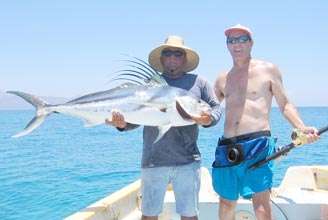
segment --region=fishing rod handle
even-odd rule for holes
[[[303,145],[307,143],[307,137],[305,133],[304,133],[299,129],[293,129],[293,131],[291,133],[291,137],[292,141],[296,147],[299,146]],[[319,135],[327,131],[328,130],[328,126],[326,126],[318,130],[318,135]]]

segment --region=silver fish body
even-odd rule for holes
[[[26,127],[24,130],[12,137],[20,137],[28,134],[38,127],[50,114],[55,112],[79,118],[85,121],[85,126],[94,126],[104,123],[107,117],[111,121],[112,112],[117,111],[124,115],[125,120],[130,123],[141,125],[153,126],[157,126],[159,130],[159,134],[156,140],[157,142],[171,127],[191,125],[195,123],[190,116],[200,116],[201,112],[210,112],[211,108],[207,103],[197,98],[189,91],[166,85],[131,85],[120,87],[105,91],[89,94],[60,105],[50,105],[38,97],[25,93],[17,91],[7,91],[22,98],[31,104],[36,108],[36,115]]]

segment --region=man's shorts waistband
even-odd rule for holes
[[[219,140],[218,146],[223,145],[227,145],[235,143],[240,141],[249,140],[260,137],[265,136],[271,136],[271,132],[268,130],[262,130],[264,131],[259,131],[245,134],[221,140]]]

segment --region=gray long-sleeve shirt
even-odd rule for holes
[[[197,145],[199,130],[198,125],[194,124],[192,125],[177,127],[171,127],[159,141],[155,143],[154,142],[158,134],[158,128],[151,126],[144,126],[143,135],[143,150],[141,167],[145,168],[148,167],[169,166],[173,166],[187,164],[192,162],[201,160],[201,155]],[[212,123],[210,126],[216,125],[221,116],[221,107],[215,95],[209,82],[200,76],[193,74],[185,73],[184,75],[178,78],[169,78],[163,74],[162,75],[170,86],[177,87],[191,91],[194,95],[208,103],[212,107],[211,115]],[[124,130],[127,131],[138,127],[138,125],[128,124]]]

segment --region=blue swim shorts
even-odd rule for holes
[[[267,136],[260,137],[257,137],[252,139],[242,140],[235,143],[242,147],[244,151],[244,156],[243,161],[235,165],[217,167],[215,163],[220,164],[216,162],[221,156],[216,156],[216,161],[213,162],[212,175],[212,182],[214,190],[221,196],[226,199],[233,200],[238,200],[239,195],[245,198],[251,198],[253,194],[265,191],[272,188],[274,165],[274,161],[271,161],[253,170],[248,171],[249,167],[259,161],[274,153],[275,147],[274,138]],[[258,153],[254,152],[253,157],[246,157],[252,149],[256,149]],[[221,145],[216,148],[222,147]]]
[[[168,184],[171,183],[173,188],[176,202],[176,211],[179,215],[188,217],[197,216],[199,211],[198,205],[200,185],[200,162],[194,162],[189,164],[177,166],[165,167],[142,168],[141,173],[142,214],[146,216],[158,216],[162,211],[165,194]]]

